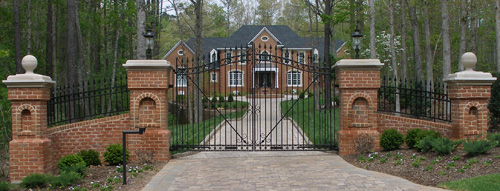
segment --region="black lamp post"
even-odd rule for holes
[[[123,162],[122,160],[123,167],[122,165],[123,173],[123,183],[124,185],[127,184],[126,181],[127,180],[126,175],[126,171],[127,171],[126,167],[127,163],[126,158],[126,135],[129,134],[140,134],[140,135],[144,134],[144,133],[146,129],[145,127],[140,127],[138,131],[130,131],[132,130],[127,131],[123,131],[123,139],[122,137],[123,145],[123,152],[122,150],[123,156]]]
[[[151,29],[147,29],[147,32],[144,34],[143,35],[146,39],[147,50],[146,54],[146,58],[148,59],[152,59],[152,49],[154,44],[154,40],[153,39],[155,35],[154,34]]]
[[[354,50],[355,48],[356,53],[355,58],[358,59],[359,59],[359,53],[361,41],[362,35],[359,29],[358,28],[357,26],[355,30],[352,34],[353,46]]]

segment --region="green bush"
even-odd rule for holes
[[[489,133],[487,139],[490,141],[494,142],[495,141],[499,143],[498,145],[497,143],[497,147],[500,147],[500,133],[491,133],[490,135]]]
[[[225,99],[223,95],[220,95],[219,98],[219,102],[225,102]]]
[[[123,155],[123,149],[121,144],[111,144],[105,149],[108,150],[104,153],[103,157],[104,155],[105,162],[107,162],[111,165],[117,165],[122,163],[123,162],[123,158],[122,153]],[[126,150],[126,157],[127,161],[129,157],[129,152],[130,151]]]
[[[305,91],[300,91],[299,94],[298,98],[300,99],[304,99],[305,97]]]
[[[79,174],[80,173],[70,171],[68,172],[63,172],[58,176],[52,177],[49,182],[52,187],[61,188],[59,187],[64,187],[72,185],[74,185],[84,178]]]
[[[11,185],[9,183],[5,182],[0,182],[0,191],[9,191],[11,187]]]
[[[208,99],[204,96],[203,95],[202,102],[203,103],[207,103],[208,101]]]
[[[231,95],[230,93],[227,101],[229,102],[233,102],[234,100],[232,92]]]
[[[213,104],[214,103],[218,102],[216,95],[214,94],[211,100],[212,100]]]
[[[63,171],[73,171],[77,172],[81,174],[84,174],[85,169],[86,165],[85,161],[83,159],[80,155],[76,154],[72,155],[68,155],[61,158],[57,164],[58,169],[62,172]],[[84,167],[83,169],[81,168]]]
[[[420,140],[419,140],[417,144],[415,144],[415,148],[422,152],[427,152],[432,150],[432,141],[437,138],[430,137],[432,136],[427,136]]]
[[[91,165],[97,166],[101,165],[101,162],[99,158],[99,154],[97,151],[89,149],[90,150],[83,150],[79,152],[80,157],[81,156],[85,163],[87,167]]]
[[[456,150],[458,146],[463,142],[461,141],[453,141],[449,139],[451,138],[445,137],[443,138],[436,138],[431,142],[432,148],[432,150],[440,155],[446,155],[450,154]]]
[[[25,177],[20,183],[21,187],[26,188],[42,188],[46,187],[48,182],[48,178],[46,175],[35,173],[36,174],[31,174]]]
[[[500,77],[498,73],[494,74],[494,76],[498,78],[497,79],[492,85],[491,90],[491,94],[490,101],[488,105],[489,113],[489,131],[496,131],[499,129],[500,119]]]
[[[181,101],[185,100],[186,96],[184,95],[177,95],[176,98],[177,101]]]
[[[417,136],[417,141],[418,141],[428,136],[435,138],[437,138],[441,137],[440,133],[436,131],[432,130],[422,130]]]
[[[406,144],[410,149],[415,148],[415,146],[418,142],[420,140],[417,140],[418,135],[422,132],[422,130],[418,128],[413,129],[409,130],[408,129],[405,139]]]
[[[404,140],[403,135],[400,133],[395,129],[389,129],[382,132],[380,139],[380,146],[384,148],[386,150],[391,151],[389,150],[394,150],[398,148],[403,144]]]
[[[314,93],[310,91],[308,91],[308,96],[309,98],[314,96]]]
[[[464,148],[462,150],[466,152],[468,156],[475,156],[486,153],[493,148],[498,145],[498,142],[496,141],[478,140],[474,140],[472,141],[464,142],[463,144]]]

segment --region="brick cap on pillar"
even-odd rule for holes
[[[171,70],[174,68],[173,67],[170,63],[165,60],[128,60],[125,64],[121,65],[126,68],[127,71],[141,70],[144,71],[160,71]]]
[[[455,74],[450,74],[443,80],[449,85],[491,85],[498,78],[494,77],[493,78],[491,73],[475,71],[473,69],[477,63],[477,58],[472,52],[468,52],[462,55],[461,61],[465,69],[464,71],[453,73]]]
[[[333,69],[338,68],[359,68],[363,69],[368,68],[374,68],[378,69],[383,67],[384,65],[385,64],[381,63],[379,59],[343,59],[339,61],[333,66],[332,67]]]
[[[34,56],[30,55],[26,55],[22,60],[22,67],[27,71],[23,74],[9,75],[6,80],[1,81],[9,88],[16,88],[20,87],[25,88],[50,87],[56,83],[48,76],[37,74],[33,72],[37,65],[37,60]]]

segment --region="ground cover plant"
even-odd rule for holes
[[[439,184],[438,187],[455,190],[471,190],[492,191],[498,191],[500,187],[500,176],[499,172],[494,174],[484,175],[476,177],[468,178],[460,180],[453,181]]]

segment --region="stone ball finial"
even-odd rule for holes
[[[477,62],[477,58],[475,54],[471,52],[467,52],[462,55],[461,60],[462,64],[465,69],[465,71],[473,71],[473,68],[476,66]]]
[[[27,75],[28,74],[33,74],[34,69],[37,67],[37,61],[36,57],[35,57],[31,55],[26,55],[22,60],[22,66],[25,70]]]

